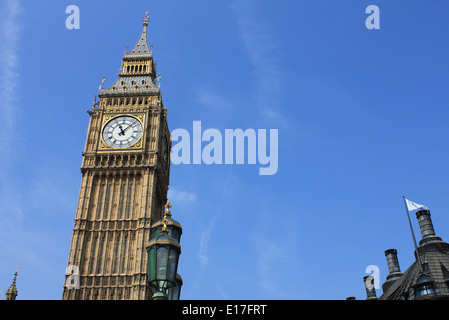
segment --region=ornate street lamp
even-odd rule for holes
[[[176,280],[176,284],[175,286],[168,289],[168,300],[180,300],[180,295],[181,289],[183,282],[182,277],[178,274],[177,273]]]
[[[167,300],[169,297],[168,289],[177,286],[176,280],[179,257],[181,251],[181,247],[178,241],[180,236],[176,239],[169,234],[169,229],[167,225],[169,222],[168,218],[170,214],[169,208],[171,207],[169,201],[166,206],[166,211],[161,226],[160,232],[152,233],[153,234],[159,233],[156,237],[152,238],[149,243],[147,243],[146,248],[148,255],[148,280],[149,284],[155,291],[152,298],[154,300]],[[154,228],[158,228],[157,224]]]

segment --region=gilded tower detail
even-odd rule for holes
[[[137,43],[131,51],[124,53],[118,79],[108,88],[104,88],[104,78],[98,94],[99,100],[95,98],[92,110],[88,111],[90,118],[81,167],[82,178],[78,204],[74,224],[73,233],[62,299],[103,300],[139,300],[152,298],[147,283],[147,255],[145,245],[150,239],[150,226],[162,218],[167,197],[170,168],[170,134],[167,122],[167,112],[163,105],[160,87],[160,76],[157,76],[152,49],[147,45],[148,13],[143,20],[143,31]]]

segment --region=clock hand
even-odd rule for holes
[[[131,123],[127,128],[123,130],[123,133],[127,131],[132,125]]]
[[[121,125],[119,125],[119,129],[122,131],[117,134],[119,135],[125,135],[125,133]]]

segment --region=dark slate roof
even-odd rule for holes
[[[119,77],[111,87],[107,89],[100,89],[99,94],[119,94],[140,93],[155,92],[159,92],[159,88],[156,87],[151,76],[147,75],[143,76],[142,75],[138,76],[133,76]]]
[[[400,299],[401,295],[409,292],[411,285],[416,282],[417,276],[420,272],[419,266],[417,262],[415,261],[403,274],[400,278],[393,283],[387,291],[382,294],[379,298],[381,300],[396,300]]]
[[[449,276],[449,244],[442,241],[438,243],[433,243],[423,246],[418,247],[418,251],[420,252],[420,258],[423,265],[423,270],[422,272],[417,261],[416,261],[406,270],[402,276],[391,285],[379,298],[381,300],[398,300],[408,296],[409,299],[415,299],[414,293],[414,289],[417,284],[420,277],[427,274],[433,282],[433,286],[435,290],[435,293],[422,298],[442,298],[449,299],[449,289],[447,280]]]

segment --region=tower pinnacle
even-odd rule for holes
[[[16,300],[17,294],[18,296],[18,291],[16,286],[16,282],[17,278],[19,265],[17,265],[17,267],[16,272],[15,272],[13,281],[11,285],[8,289],[5,294],[5,300]]]
[[[115,96],[123,94],[127,95],[132,93],[147,94],[160,94],[160,80],[157,76],[156,69],[156,65],[153,59],[153,46],[148,46],[147,33],[147,28],[150,19],[147,11],[143,19],[143,29],[137,42],[133,48],[128,52],[128,44],[126,47],[119,73],[119,78],[114,82],[110,88],[105,88],[104,85],[100,85],[99,96],[111,95]]]

